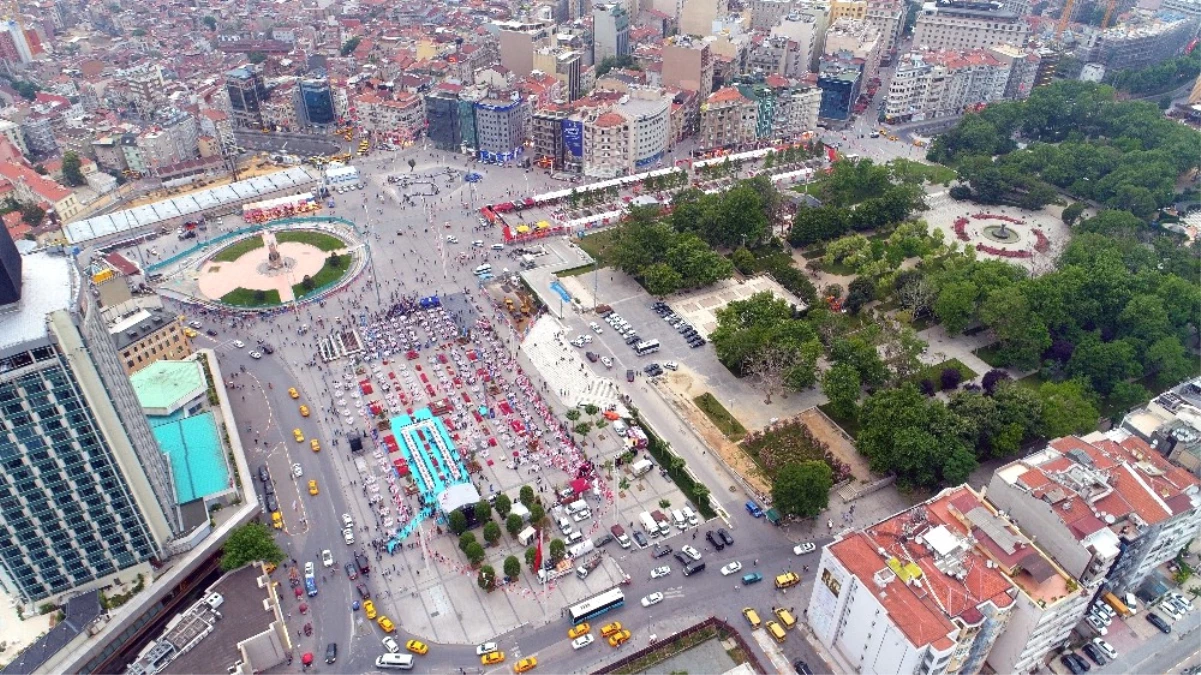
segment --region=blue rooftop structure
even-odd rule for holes
[[[230,472],[220,443],[217,425],[212,412],[207,412],[184,418],[180,413],[166,417],[152,418],[152,430],[160,446],[170,459],[178,503],[184,504],[220,493],[230,488]]]

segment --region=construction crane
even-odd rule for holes
[[[1066,0],[1062,10],[1061,11],[1061,15],[1055,33],[1055,38],[1058,40],[1066,29],[1070,21],[1074,4],[1074,0]]]
[[[1100,27],[1103,30],[1107,28],[1116,8],[1117,0],[1109,0],[1103,20]]]

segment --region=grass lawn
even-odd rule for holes
[[[264,241],[260,235],[256,235],[236,242],[219,251],[212,259],[219,262],[233,262],[248,252],[265,246]]]
[[[950,368],[954,368],[959,371],[962,377],[962,382],[967,382],[975,378],[978,374],[957,359],[952,358],[940,363],[928,366],[917,373],[914,378],[914,383],[919,383],[925,379],[931,380],[936,386],[940,386],[941,373],[945,369]]]
[[[937,184],[945,184],[954,180],[957,175],[953,169],[939,164],[928,164],[898,157],[890,162],[901,169],[902,174],[906,177],[920,178],[926,182]]]
[[[231,306],[248,307],[264,307],[273,306],[281,304],[281,299],[278,291],[274,289],[263,291],[264,297],[262,303],[257,300],[256,295],[259,291],[239,287],[232,291],[221,297],[220,301]]]
[[[856,440],[860,429],[859,424],[856,418],[844,418],[837,415],[833,412],[832,407],[828,403],[817,407],[824,413],[850,436]]]
[[[320,232],[301,230],[280,232],[276,234],[276,238],[280,243],[287,242],[293,242],[302,243],[314,246],[325,252],[346,248],[346,243],[334,236]]]
[[[733,441],[738,441],[746,435],[746,429],[711,393],[707,392],[692,399],[699,409],[704,412],[711,422],[729,439]]]
[[[594,269],[593,265],[586,265],[568,269],[555,273],[559,277],[581,276],[592,272]]]
[[[341,278],[351,266],[351,261],[347,255],[341,255],[342,264],[338,268],[331,265],[328,259],[319,271],[311,277],[312,285],[311,290],[306,290],[303,283],[293,285],[293,293],[298,300],[319,290]]]
[[[1044,382],[1048,381],[1042,376],[1041,371],[1037,371],[1017,380],[1017,384],[1030,389],[1037,390]]]
[[[599,267],[605,267],[610,265],[611,261],[605,256],[608,249],[613,242],[615,237],[616,227],[610,227],[577,240],[577,244],[593,258],[598,261]]]
[[[994,368],[1003,368],[999,355],[999,348],[995,345],[991,345],[973,350],[973,354],[989,365]]]

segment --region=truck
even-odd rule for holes
[[[1134,612],[1120,599],[1113,592],[1106,592],[1102,597],[1106,604],[1113,608],[1121,617],[1130,617]]]
[[[639,477],[647,473],[652,470],[654,465],[650,460],[642,459],[632,464],[631,469],[635,477]]]
[[[671,522],[669,518],[659,510],[651,511],[652,518],[656,521],[661,536],[669,536],[671,532]]]
[[[631,545],[631,541],[629,537],[625,532],[622,526],[615,524],[610,529],[610,531],[623,549],[629,549]]]
[[[649,512],[644,511],[639,514],[639,521],[649,537],[658,537],[660,533],[657,521],[653,518]]]

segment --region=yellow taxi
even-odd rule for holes
[[[406,642],[406,649],[411,652],[420,655],[425,655],[428,651],[428,646],[422,642],[414,639],[412,639]]]
[[[379,627],[386,633],[391,633],[395,631],[395,627],[392,621],[385,615],[380,615],[377,620]]]
[[[311,479],[308,483],[308,488],[309,494],[315,496],[319,494],[318,484],[316,479]]]
[[[190,338],[194,338],[198,336],[198,332],[191,328],[185,328],[184,332],[186,337]]]
[[[800,581],[799,577],[793,572],[789,571],[781,575],[775,576],[775,586],[779,589],[786,588],[797,585]]]
[[[307,405],[299,405],[299,411],[302,417],[310,417],[310,411]]]
[[[373,620],[377,618],[377,612],[375,607],[373,601],[369,600],[365,600],[362,605],[365,613],[366,618],[369,620]]]
[[[623,630],[622,624],[619,622],[614,622],[604,626],[601,630],[601,635],[606,638]]]
[[[528,657],[523,659],[514,665],[514,673],[523,673],[534,669],[537,665],[537,661],[536,657]]]
[[[791,629],[797,624],[795,617],[785,608],[781,607],[775,609],[774,612],[776,616],[785,629]]]
[[[288,391],[289,396],[293,399],[298,399],[300,395],[298,391],[295,387],[291,387]]]
[[[313,452],[319,452],[321,448],[319,441],[316,439],[311,439],[310,446]]]
[[[272,513],[272,526],[276,529],[282,529],[283,525],[283,521],[281,512],[276,511]]]
[[[293,430],[294,439],[298,442],[304,442],[305,438],[302,432],[298,427]]]
[[[481,656],[481,664],[485,666],[492,665],[503,662],[505,659],[505,655],[503,651],[494,651]]]
[[[567,633],[568,638],[573,640],[591,631],[590,623],[584,622],[569,629]]]
[[[759,628],[761,624],[761,621],[756,611],[752,608],[743,608],[742,612],[744,616],[751,625],[752,630]]]
[[[617,647],[630,639],[632,633],[628,630],[621,630],[621,631],[612,635],[607,639],[611,647]]]

